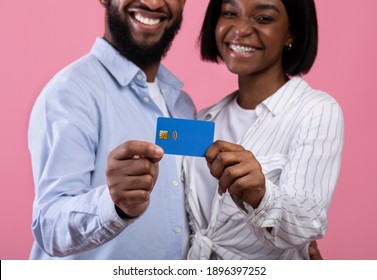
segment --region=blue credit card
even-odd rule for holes
[[[214,122],[206,121],[159,117],[157,121],[156,137],[155,144],[163,148],[166,154],[171,154],[193,156],[203,157],[211,144],[213,143],[215,126]]]

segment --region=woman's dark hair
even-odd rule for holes
[[[318,45],[318,28],[316,10],[314,0],[281,0],[285,7],[288,17],[293,40],[292,48],[289,50],[284,50],[282,63],[284,72],[291,76],[309,73],[317,55]],[[216,45],[215,32],[216,27],[221,11],[222,0],[211,0],[208,6],[199,37],[201,58],[204,60],[218,63],[221,57]]]

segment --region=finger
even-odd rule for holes
[[[116,205],[126,214],[132,217],[135,217],[141,215],[147,208],[149,204],[150,197],[150,193],[149,191],[141,190],[133,190],[131,191],[127,191],[124,196],[115,202]]]
[[[121,161],[117,160],[109,160],[108,165],[106,170],[106,174],[109,188],[116,188],[122,189],[126,187],[130,188],[134,188],[138,187],[143,189],[143,183],[148,184],[149,187],[149,181],[153,181],[153,185],[157,181],[158,175],[159,167],[158,163],[152,163],[147,159],[136,159],[134,160],[125,160]],[[149,175],[152,179],[146,179]],[[140,176],[143,177],[136,178]]]
[[[249,174],[250,170],[245,164],[240,163],[229,166],[225,167],[225,168],[221,175],[219,179],[219,194],[221,194],[225,193],[228,188],[238,179],[243,177]],[[215,164],[213,164],[213,165],[215,169]]]
[[[151,191],[157,181],[159,168],[158,163],[154,164],[150,163],[150,161],[145,159],[139,159],[137,161],[146,163],[141,167],[136,168],[131,165],[124,164],[124,166],[116,167],[112,166],[108,168],[106,172],[108,183],[108,188],[121,191],[127,190],[131,190],[140,189]],[[144,167],[146,166],[150,166],[150,168]]]
[[[143,141],[139,141],[133,140],[135,141],[128,141],[123,143],[111,152],[111,156],[115,159],[120,160],[124,160],[136,158],[147,158],[154,162],[158,162],[162,157],[164,153],[163,149],[155,144]]]
[[[234,195],[243,201],[247,203],[255,208],[257,208],[262,200],[265,194],[266,189],[265,186],[264,176],[259,178],[258,175],[251,174],[247,174],[247,175],[236,179],[230,186],[228,189],[228,192],[233,195]]]
[[[223,176],[223,172],[227,172],[229,177],[231,175],[236,176],[236,174],[240,173],[244,174],[247,167],[247,164],[252,163],[255,158],[249,151],[243,150],[242,151],[228,152],[220,152],[210,166],[211,175],[218,179]],[[238,171],[233,169],[227,169],[231,166],[241,164],[239,163],[244,162],[244,164],[238,166],[237,168],[242,168]]]
[[[206,157],[207,163],[212,164],[213,162],[216,158],[218,154],[225,151],[229,152],[234,151],[241,151],[245,149],[241,146],[230,142],[219,140],[217,140],[210,146],[206,152],[205,159]]]
[[[125,175],[129,175],[133,176],[142,175],[146,174],[155,175],[158,168],[158,163],[152,163],[149,159],[143,158],[136,158],[132,160],[128,160],[118,161],[113,162],[111,166],[109,166],[109,169],[115,170],[120,174]]]
[[[235,192],[237,189],[239,192],[250,191],[258,191],[265,187],[265,177],[258,161],[249,161],[247,162],[242,162],[234,166],[227,167],[220,179],[223,185],[228,185],[229,188],[233,187]]]
[[[125,184],[126,188],[124,189],[128,191],[135,190],[145,190],[151,192],[153,189],[155,183],[155,179],[151,175],[147,174],[148,175],[130,176],[127,177],[127,181]]]
[[[150,192],[145,190],[131,190],[126,192],[125,193],[125,194],[119,202],[120,205],[124,207],[132,208],[137,206],[145,202],[148,202],[150,197]]]

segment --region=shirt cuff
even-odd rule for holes
[[[244,203],[244,207],[248,212],[244,211],[247,220],[255,227],[264,228],[271,227],[275,227],[275,222],[277,217],[271,217],[271,211],[274,207],[275,200],[277,199],[276,195],[274,191],[274,187],[273,183],[266,179],[266,190],[265,194],[258,207],[254,209],[250,204]]]
[[[100,217],[102,225],[112,232],[117,233],[125,228],[129,225],[133,223],[137,218],[129,219],[122,219],[118,214],[116,210],[115,205],[108,191],[105,190],[100,198],[99,205]],[[106,188],[107,190],[107,185]]]

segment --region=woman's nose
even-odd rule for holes
[[[235,23],[233,27],[233,32],[236,36],[241,37],[246,37],[252,35],[254,31],[251,21],[248,19],[241,19]]]

